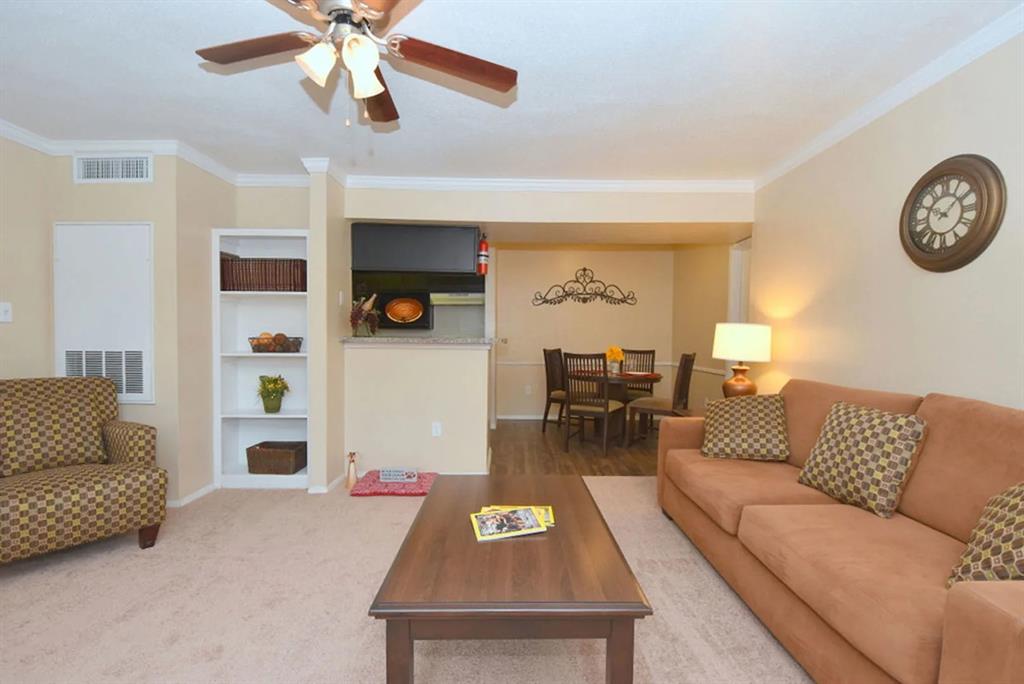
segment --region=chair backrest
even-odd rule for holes
[[[547,395],[550,395],[553,391],[565,389],[565,379],[564,366],[561,348],[543,349],[544,362],[545,366]]]
[[[579,354],[565,353],[564,355],[567,402],[571,405],[586,405],[607,407],[608,401],[608,383],[585,379],[587,374],[607,374],[607,363],[605,354],[601,353],[589,354]]]
[[[107,378],[90,377],[44,378],[0,380],[0,460],[0,477],[64,466],[106,462],[107,458],[102,439],[102,426],[119,415],[115,384]]]
[[[654,369],[656,350],[639,350],[623,349],[623,371],[627,371],[647,373],[653,373]],[[654,382],[639,382],[626,384],[628,389],[653,392]]]
[[[680,356],[673,392],[673,409],[688,409],[688,400],[691,381],[695,360],[696,353],[685,353]]]

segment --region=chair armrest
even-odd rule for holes
[[[670,449],[698,448],[702,447],[704,436],[704,417],[664,417],[659,422],[657,477],[658,494],[660,502],[665,473],[665,456]]]
[[[157,431],[155,427],[127,421],[113,420],[105,424],[102,431],[105,448],[108,456],[108,462],[112,464],[122,463],[156,464],[156,439]]]
[[[958,684],[973,683],[1004,684],[1024,682],[1024,581],[1003,580],[999,581],[965,581],[954,584],[948,593],[944,621],[942,652],[940,670],[940,684]]]

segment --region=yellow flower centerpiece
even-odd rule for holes
[[[608,347],[605,353],[609,368],[609,372],[617,373],[621,372],[621,368],[624,357],[624,353],[621,347],[613,345]]]

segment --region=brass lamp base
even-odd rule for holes
[[[723,382],[722,387],[723,395],[727,398],[754,395],[757,393],[757,388],[755,383],[745,375],[750,370],[749,367],[742,365],[731,366],[733,373],[732,377]]]

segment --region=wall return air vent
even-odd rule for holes
[[[74,155],[73,171],[75,183],[129,183],[152,182],[153,178],[153,160],[152,155],[124,155],[105,154],[101,155]]]

